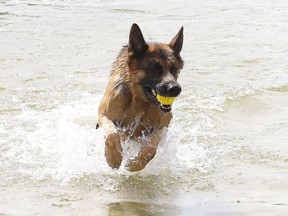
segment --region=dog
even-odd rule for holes
[[[140,149],[136,156],[128,160],[125,166],[128,171],[133,172],[142,170],[156,154],[157,147],[163,136],[165,130],[168,126],[172,118],[171,110],[173,101],[181,92],[181,87],[177,81],[178,76],[184,64],[180,54],[183,44],[183,26],[169,44],[159,43],[147,43],[144,39],[142,32],[138,25],[134,23],[131,27],[129,37],[129,41],[128,45],[124,46],[113,64],[112,69],[107,87],[98,109],[98,122],[96,128],[100,126],[104,129],[105,147],[105,155],[108,165],[113,169],[118,169],[121,165],[123,159],[121,142],[131,138],[141,143]]]

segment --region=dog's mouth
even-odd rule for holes
[[[171,111],[172,107],[172,103],[174,102],[175,97],[168,97],[159,95],[155,90],[147,86],[146,85],[145,89],[148,96],[160,110],[164,112],[168,112]]]

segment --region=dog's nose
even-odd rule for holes
[[[181,93],[181,87],[177,82],[173,83],[175,82],[171,83],[169,83],[167,87],[167,89],[169,96],[176,97]]]

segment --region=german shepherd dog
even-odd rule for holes
[[[144,169],[150,160],[155,156],[158,144],[162,137],[172,118],[171,107],[173,100],[181,93],[181,87],[177,82],[178,75],[183,66],[183,62],[180,56],[183,43],[183,26],[169,44],[157,43],[148,43],[145,41],[141,31],[137,24],[133,24],[130,31],[129,38],[129,44],[123,47],[113,65],[108,86],[99,106],[97,127],[100,126],[104,129],[105,147],[105,155],[107,163],[111,168],[116,169],[120,167],[123,158],[121,141],[128,139],[132,139],[141,143],[140,149],[137,155],[129,160],[125,166],[128,171],[133,172]]]

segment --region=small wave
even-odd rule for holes
[[[284,85],[282,85],[274,87],[271,87],[267,89],[268,91],[283,92],[288,92],[288,84]]]
[[[6,16],[10,14],[9,12],[0,12],[0,18],[2,16]]]
[[[243,97],[255,95],[263,91],[260,87],[249,85],[245,85],[247,86],[243,86],[236,88],[223,88],[222,91],[217,90],[213,90],[213,86],[209,89],[205,89],[199,88],[195,89],[193,88],[189,88],[188,91],[184,92],[180,102],[180,110],[186,109],[190,110],[194,110],[199,113],[214,110],[219,111],[223,111],[226,101],[235,101]]]

